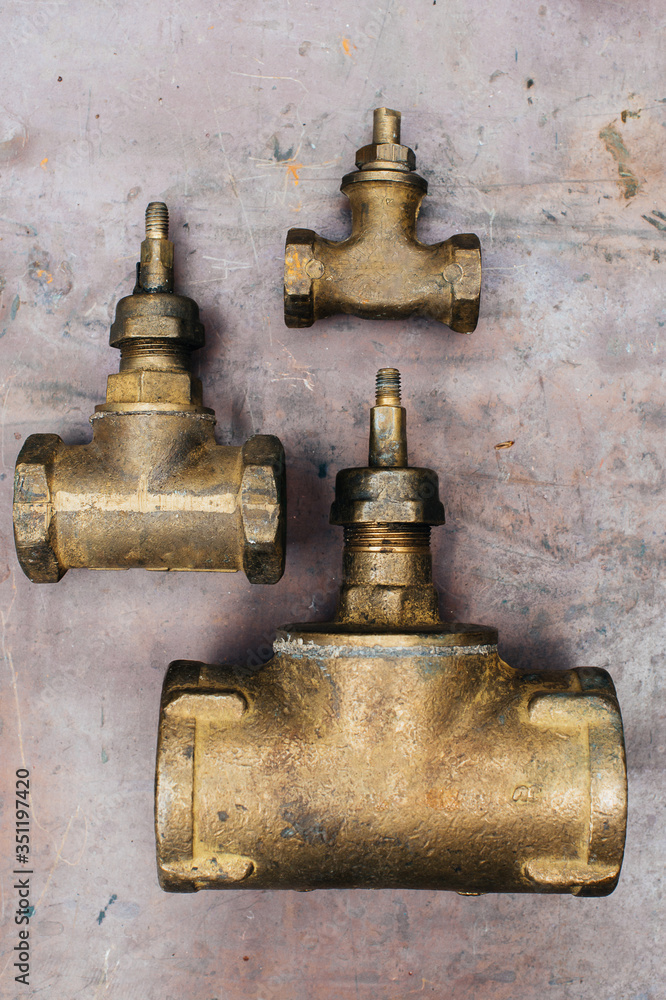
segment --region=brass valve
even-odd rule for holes
[[[204,888],[295,889],[359,887],[452,889],[467,895],[505,891],[607,895],[619,880],[626,825],[626,776],[622,724],[613,682],[604,669],[588,668],[520,673],[500,660],[495,628],[442,621],[432,580],[429,530],[444,520],[435,471],[407,466],[405,414],[400,404],[398,372],[386,368],[379,373],[376,406],[372,409],[369,466],[339,472],[331,521],[344,526],[343,582],[333,622],[288,625],[279,630],[271,660],[250,678],[235,668],[180,660],[171,664],[165,681],[160,714],[156,783],[156,837],[160,884],[169,891],[193,891]]]
[[[424,245],[416,236],[417,219],[423,197],[427,192],[427,182],[415,172],[415,153],[400,142],[400,112],[384,108],[374,110],[373,142],[356,153],[357,170],[343,177],[341,191],[350,199],[352,215],[352,235],[337,243],[306,229],[290,229],[286,239],[284,293],[285,324],[289,327],[309,327],[317,320],[340,312],[371,319],[394,319],[417,315],[440,321],[459,333],[471,333],[478,321],[481,279],[481,254],[478,236],[460,233],[439,244]]]
[[[92,442],[81,446],[67,446],[56,434],[38,434],[28,437],[17,459],[14,496],[14,527],[17,553],[22,569],[33,582],[57,582],[69,568],[238,571],[242,568],[252,583],[276,583],[284,570],[285,498],[284,448],[276,437],[256,434],[241,447],[217,445],[214,434],[215,412],[203,406],[201,381],[190,373],[190,354],[204,345],[204,330],[195,301],[173,293],[174,244],[168,239],[168,210],[163,203],[150,203],[146,212],[146,231],[133,294],[118,301],[109,344],[120,350],[120,371],[108,377],[106,402],[95,407]]]

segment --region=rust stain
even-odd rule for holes
[[[448,788],[431,788],[426,791],[425,798],[426,803],[431,809],[440,809],[455,810],[460,808],[459,794],[457,790]]]
[[[627,200],[635,196],[639,189],[639,182],[629,165],[630,154],[620,134],[612,122],[598,133],[606,148],[618,165],[619,184],[624,192],[624,196]]]
[[[495,450],[509,449],[515,444],[515,440],[506,440],[508,441],[501,442],[495,445]]]
[[[642,108],[637,111],[623,110],[621,113],[621,120],[625,124],[628,118],[640,118]]]

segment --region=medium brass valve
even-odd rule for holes
[[[378,373],[377,404],[372,410],[369,467],[340,471],[330,520],[344,527],[343,580],[337,612],[333,622],[289,625],[279,629],[272,660],[250,678],[234,668],[179,660],[170,666],[163,689],[157,757],[156,828],[159,881],[167,891],[193,891],[204,888],[301,889],[354,887],[451,889],[470,896],[487,892],[565,892],[586,896],[608,895],[617,884],[623,853],[626,819],[626,778],[622,723],[613,684],[606,670],[591,668],[520,673],[499,659],[496,629],[441,621],[431,570],[429,528],[445,520],[434,471],[407,466],[405,412],[400,405],[398,372],[390,369]]]
[[[284,293],[285,324],[289,327],[309,327],[317,320],[340,312],[371,319],[394,319],[417,315],[440,321],[459,333],[471,333],[478,321],[481,279],[481,254],[478,236],[460,233],[439,244],[425,245],[416,236],[417,219],[423,197],[427,192],[427,182],[415,172],[415,153],[400,142],[400,112],[384,108],[374,110],[373,142],[356,153],[357,170],[343,177],[341,189],[351,202],[352,228],[351,236],[340,242],[330,241],[307,229],[290,229],[286,239]]]
[[[285,498],[284,449],[276,436],[255,435],[241,447],[216,445],[214,411],[203,406],[201,381],[190,372],[190,353],[204,345],[204,330],[195,301],[173,293],[173,244],[168,238],[168,211],[164,203],[151,203],[146,210],[146,233],[133,294],[118,301],[109,344],[120,349],[120,372],[108,377],[106,403],[95,407],[92,442],[81,446],[67,446],[56,434],[38,434],[28,437],[17,459],[14,496],[14,529],[18,559],[26,575],[34,582],[57,582],[69,568],[237,571],[243,569],[251,583],[276,583],[284,572]]]

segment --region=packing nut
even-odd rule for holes
[[[284,561],[286,526],[286,471],[284,450],[278,438],[271,435],[255,435],[244,444],[242,451],[243,471],[240,490],[240,507],[244,539],[243,556],[243,569],[251,584],[273,584],[281,578]]]
[[[199,319],[199,311],[196,302],[187,297],[170,293],[135,294],[122,298],[117,304],[115,317],[110,332],[110,346],[121,350],[121,357],[125,348],[131,348],[133,341],[149,339],[155,341],[178,342],[178,347],[189,352],[202,348],[205,342],[203,325]]]
[[[372,143],[359,149],[356,153],[355,163],[360,170],[376,164],[389,169],[399,169],[412,172],[416,168],[416,159],[414,151],[410,148],[404,145],[396,143]]]

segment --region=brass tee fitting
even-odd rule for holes
[[[478,321],[481,278],[480,239],[474,234],[458,234],[439,244],[425,245],[416,236],[417,219],[423,197],[427,192],[427,182],[415,172],[415,153],[400,142],[400,112],[384,108],[374,110],[373,142],[356,153],[357,170],[343,177],[341,189],[351,202],[352,232],[343,242],[330,241],[307,229],[290,229],[286,239],[284,293],[285,324],[289,327],[309,327],[317,320],[340,312],[371,319],[393,319],[417,315],[440,321],[459,333],[471,333]]]
[[[190,353],[204,345],[204,330],[195,301],[173,293],[173,244],[168,238],[168,210],[163,203],[149,203],[146,213],[146,233],[133,294],[118,301],[109,344],[120,350],[120,371],[108,377],[106,403],[95,407],[92,442],[82,446],[67,446],[56,434],[38,434],[28,437],[17,459],[14,496],[14,526],[17,555],[23,571],[34,582],[57,582],[69,568],[237,571],[243,569],[251,583],[276,583],[284,572],[285,468],[283,447],[276,436],[255,435],[241,447],[216,445],[214,411],[203,406],[201,381],[190,373]]]
[[[156,779],[156,831],[159,878],[163,889],[189,892],[204,888],[299,889],[356,887],[449,889],[472,895],[488,892],[565,892],[586,896],[610,894],[619,879],[626,824],[626,779],[622,723],[613,683],[605,670],[590,668],[520,673],[499,659],[496,629],[441,621],[432,580],[429,529],[444,520],[434,471],[407,466],[404,410],[400,406],[398,372],[384,369],[378,376],[377,404],[372,411],[369,467],[339,472],[331,520],[344,526],[343,585],[333,622],[291,625],[279,629],[272,660],[250,678],[232,667],[176,660],[168,670],[161,704]]]

